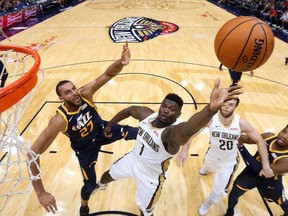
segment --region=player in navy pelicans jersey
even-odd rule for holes
[[[123,138],[127,139],[135,139],[137,135],[138,129],[133,127],[117,125],[112,128],[113,136],[108,138],[103,135],[104,126],[108,123],[101,119],[93,102],[93,96],[97,90],[120,72],[125,65],[129,64],[130,58],[130,53],[127,42],[123,47],[121,58],[110,65],[104,73],[78,90],[72,82],[67,80],[60,81],[56,87],[56,92],[63,104],[58,108],[56,114],[51,118],[47,127],[40,135],[31,148],[36,154],[42,154],[52,143],[58,134],[62,132],[70,138],[71,145],[79,161],[84,180],[84,185],[81,190],[81,200],[80,215],[84,216],[89,214],[88,201],[92,192],[96,187],[96,181],[95,164],[97,160],[98,153],[102,145],[106,145]],[[47,211],[55,213],[57,209],[55,198],[45,190],[41,179],[32,182],[40,203]],[[30,168],[35,175],[38,172],[35,166]]]
[[[161,193],[162,186],[166,178],[165,174],[168,169],[169,161],[178,151],[181,145],[185,144],[193,134],[197,133],[199,129],[206,125],[226,99],[231,99],[242,93],[240,92],[241,86],[231,87],[228,89],[219,89],[220,81],[221,80],[217,79],[210,97],[211,103],[194,115],[186,122],[180,122],[176,119],[180,116],[183,102],[179,96],[174,94],[168,94],[163,100],[157,114],[148,107],[131,106],[121,111],[109,121],[105,129],[106,134],[110,135],[111,126],[130,116],[140,121],[136,144],[133,150],[115,162],[110,169],[103,174],[99,183],[99,189],[104,189],[108,183],[112,181],[130,177],[136,181],[136,202],[141,214],[147,216],[153,215],[153,210],[158,200]]]
[[[263,133],[262,136],[265,139],[271,165],[271,167],[275,175],[273,178],[264,178],[259,175],[260,169],[260,158],[258,152],[252,157],[245,147],[243,146],[239,149],[244,160],[248,164],[242,172],[238,176],[235,180],[232,190],[229,195],[228,200],[228,208],[225,216],[233,216],[235,207],[238,202],[239,197],[243,195],[247,191],[257,187],[263,197],[267,199],[272,200],[282,208],[286,216],[288,215],[288,202],[285,196],[285,191],[282,182],[282,175],[288,172],[288,125],[276,135],[272,133]],[[242,143],[253,144],[252,140],[246,136],[241,135],[240,140]]]

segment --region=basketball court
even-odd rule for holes
[[[207,1],[200,1],[126,0],[122,1],[86,1],[11,37],[11,43],[7,40],[2,41],[1,45],[16,45],[30,47],[40,55],[41,63],[38,77],[39,83],[44,72],[44,80],[35,93],[18,125],[18,133],[26,140],[35,141],[53,115],[60,102],[55,92],[55,86],[61,80],[70,80],[80,87],[100,75],[112,62],[120,57],[123,44],[123,35],[110,27],[117,22],[126,18],[126,23],[142,19],[144,24],[155,25],[155,21],[162,21],[173,29],[165,34],[158,34],[157,28],[145,31],[138,38],[130,36],[131,62],[121,73],[94,95],[94,100],[102,118],[108,120],[117,112],[130,105],[145,105],[157,111],[162,100],[170,92],[176,93],[182,97],[184,102],[181,119],[186,120],[193,114],[202,109],[209,101],[209,96],[216,78],[221,78],[221,87],[228,87],[231,83],[228,71],[225,67],[223,71],[218,70],[219,62],[214,51],[214,38],[220,27],[235,16]],[[244,86],[245,93],[240,96],[240,104],[236,111],[242,117],[248,120],[259,132],[271,131],[277,134],[288,124],[288,83],[288,67],[284,62],[288,52],[287,43],[275,38],[275,47],[270,59],[262,66],[254,71],[255,75],[251,78],[248,72],[243,74],[240,84]],[[206,129],[194,139],[189,151],[190,156],[183,167],[177,167],[175,157],[171,161],[168,176],[154,214],[158,216],[191,216],[198,215],[198,208],[210,191],[213,181],[213,175],[201,176],[199,172],[205,152],[208,147],[208,134]],[[41,157],[41,176],[46,190],[55,196],[58,207],[57,215],[62,216],[79,215],[80,199],[80,192],[82,185],[82,177],[76,156],[70,147],[69,139],[60,133],[55,141]],[[139,215],[134,199],[135,187],[133,180],[128,179],[111,183],[106,190],[92,195],[89,202],[90,215]],[[39,203],[34,190],[27,193],[10,196],[0,215],[27,216],[51,215]],[[98,178],[108,169],[113,162],[133,148],[134,141],[121,141],[101,148],[106,152],[100,153],[96,167]],[[236,209],[238,215],[265,216],[269,214],[256,188],[241,197]],[[212,206],[207,215],[212,216],[224,215],[227,205],[227,198],[223,198],[219,203]],[[275,216],[283,214],[279,206],[273,203],[268,205]],[[137,125],[137,121],[129,117],[123,124]],[[245,165],[242,159],[236,173],[240,173]],[[256,152],[256,146],[247,146],[250,152]],[[288,178],[284,176],[284,186],[288,189]],[[5,156],[5,150],[0,149],[0,159]],[[24,182],[18,189],[26,187],[29,182]],[[1,174],[7,169],[1,165]],[[6,193],[2,187],[0,187],[1,194]],[[14,175],[10,169],[9,174]]]

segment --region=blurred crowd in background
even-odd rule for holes
[[[217,4],[223,4],[228,5],[234,7],[239,10],[240,10],[246,15],[250,15],[259,18],[267,23],[273,30],[278,29],[282,31],[287,34],[288,34],[288,0],[219,0]]]

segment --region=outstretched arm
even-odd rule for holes
[[[94,102],[92,98],[96,91],[99,89],[119,73],[121,72],[124,67],[125,66],[129,64],[131,56],[130,52],[127,41],[126,43],[123,47],[121,58],[112,63],[106,70],[106,71],[94,80],[91,82],[83,86],[80,91],[83,96],[92,102]]]
[[[192,136],[186,144],[182,146],[182,149],[178,154],[176,158],[177,165],[179,166],[183,166],[187,159],[188,155],[188,151],[190,147],[191,143],[192,145],[193,138],[202,132],[205,127],[201,129],[198,132]],[[209,127],[211,124],[212,120],[208,123],[209,124],[205,126]]]
[[[220,81],[221,80],[217,79],[215,81],[214,87],[211,93],[210,98],[210,103],[206,106],[199,112],[191,116],[191,118],[186,122],[181,123],[175,126],[170,126],[165,129],[162,134],[162,139],[163,143],[168,143],[170,149],[171,149],[170,153],[174,153],[178,151],[180,145],[183,145],[188,142],[189,139],[202,128],[208,124],[212,117],[216,114],[218,110],[225,102],[225,101],[237,98],[239,94],[244,93],[239,90],[243,87],[239,86],[234,86],[227,88],[219,89]]]
[[[241,145],[245,143],[248,144],[255,144],[255,141],[251,139],[248,135],[244,134],[241,134],[240,138],[238,140],[239,144]],[[261,134],[262,138],[265,139],[274,135],[274,133],[269,132]]]
[[[274,175],[273,171],[270,167],[270,165],[268,157],[268,153],[266,145],[264,140],[258,132],[251,126],[249,122],[242,118],[240,119],[240,123],[241,131],[243,132],[252,140],[257,144],[259,154],[261,158],[262,169],[259,174],[261,177],[262,175],[265,176],[267,178],[273,177]]]
[[[188,151],[190,146],[192,142],[192,139],[190,139],[186,144],[182,146],[182,149],[178,154],[176,158],[177,165],[180,167],[180,166],[183,167],[185,162],[186,162],[188,155]]]
[[[37,154],[41,154],[47,150],[47,149],[52,143],[60,131],[61,131],[65,128],[65,124],[66,124],[63,118],[57,113],[50,121],[46,129],[42,131],[42,132],[33,145],[32,144],[31,150],[35,152]],[[40,179],[32,181],[32,184],[37,196],[40,203],[48,212],[53,212],[54,214],[57,210],[56,200],[55,200],[54,196],[47,192],[46,191],[42,182],[41,177]],[[32,163],[30,167],[33,174],[35,176],[39,174],[39,171],[34,163]],[[40,168],[40,160],[38,157],[37,162]],[[28,157],[31,159],[29,154]]]
[[[110,137],[113,135],[109,132],[111,132],[111,127],[115,124],[116,124],[125,119],[130,117],[130,116],[141,121],[153,113],[155,112],[151,109],[147,107],[137,106],[131,106],[129,107],[124,109],[119,112],[109,121],[104,129],[104,134],[106,137]]]

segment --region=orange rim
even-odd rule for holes
[[[0,45],[0,50],[3,51],[14,50],[14,51],[30,55],[34,58],[35,62],[32,68],[18,79],[14,82],[1,89],[0,90],[0,113],[8,109],[19,101],[33,89],[37,83],[38,78],[37,75],[40,65],[41,62],[39,54],[30,48],[10,45]]]

